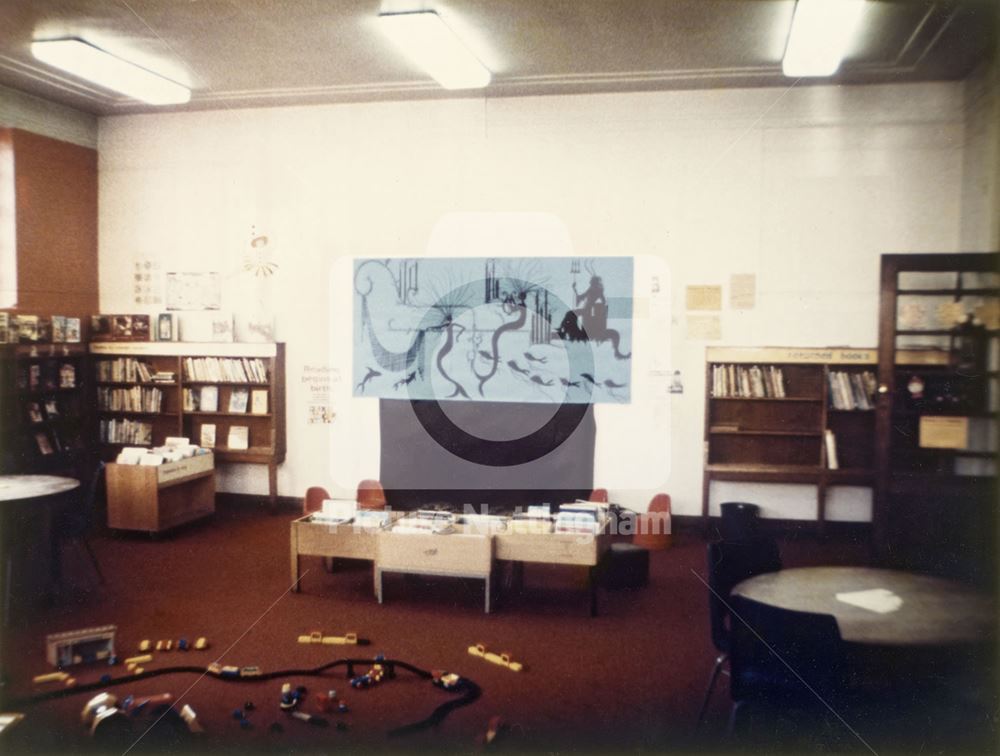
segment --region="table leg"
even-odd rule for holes
[[[59,534],[55,533],[53,529],[53,519],[50,507],[46,507],[42,515],[42,532],[46,534],[49,540],[50,552],[50,580],[49,591],[50,595],[60,587],[62,578],[61,561],[61,542]]]
[[[296,593],[300,592],[299,585],[299,564],[298,543],[296,526],[293,524],[291,531],[291,543],[290,547],[291,559],[291,578],[292,582],[291,591]]]
[[[268,466],[269,505],[269,510],[270,514],[275,514],[277,509],[277,493],[278,489],[277,482],[277,464],[272,462]]]
[[[596,567],[590,567],[588,570],[588,584],[590,596],[590,616],[593,617],[598,615],[598,599],[597,594]]]
[[[490,573],[487,573],[485,580],[485,613],[488,614],[490,613],[491,594],[491,578]]]
[[[383,593],[382,570],[376,566],[374,569],[375,581],[375,591],[378,603],[383,604]]]

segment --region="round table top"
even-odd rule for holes
[[[73,478],[49,475],[0,475],[0,502],[21,500],[52,496],[72,490],[80,486],[80,482]]]
[[[895,646],[928,646],[983,641],[991,637],[995,624],[995,610],[990,597],[960,584],[944,579],[904,572],[862,567],[816,567],[788,569],[756,576],[738,584],[731,593],[773,606],[793,610],[834,615],[843,640],[856,643]]]

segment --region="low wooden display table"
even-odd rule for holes
[[[375,590],[379,604],[383,603],[383,591],[382,576],[384,572],[396,572],[426,575],[484,579],[485,612],[489,614],[491,601],[491,575],[493,567],[493,538],[489,535],[465,532],[460,527],[457,532],[446,534],[398,533],[386,531],[378,533],[375,566]]]
[[[492,593],[492,575],[496,561],[505,561],[520,566],[526,563],[576,565],[588,568],[591,613],[596,614],[596,591],[595,570],[612,541],[607,531],[597,535],[562,533],[532,533],[504,531],[488,534],[468,526],[457,525],[454,533],[446,534],[402,533],[384,529],[364,529],[351,524],[339,525],[312,520],[312,515],[306,515],[291,522],[291,568],[292,590],[298,592],[300,579],[299,556],[312,556],[369,560],[373,562],[375,594],[381,604],[383,600],[382,573],[393,572],[483,579],[485,584],[485,611],[490,612]],[[403,517],[403,513],[393,512],[393,520]]]
[[[574,565],[588,567],[588,586],[591,616],[597,616],[597,596],[596,569],[603,556],[610,546],[611,538],[606,529],[603,533],[596,535],[565,533],[516,533],[506,532],[495,535],[495,559],[512,562],[516,583],[522,583],[524,563]]]
[[[385,531],[379,529],[358,527],[352,523],[339,525],[321,521],[315,521],[310,513],[291,522],[291,566],[292,592],[298,592],[301,575],[299,567],[299,556],[315,556],[329,558],[341,558],[374,561],[377,555],[378,536]],[[398,518],[399,513],[393,513],[393,519]]]

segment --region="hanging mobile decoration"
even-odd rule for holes
[[[267,235],[261,234],[255,235],[253,227],[251,231],[253,235],[250,244],[250,250],[244,258],[243,270],[257,277],[268,277],[274,274],[279,267],[277,263],[269,259],[268,245],[269,239]]]

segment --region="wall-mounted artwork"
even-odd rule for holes
[[[221,308],[221,278],[219,272],[167,272],[166,277],[166,309],[171,310],[217,310]]]
[[[379,398],[560,403],[628,403],[631,393],[633,259],[628,257],[536,258],[409,258],[356,260],[354,270],[354,395]]]

